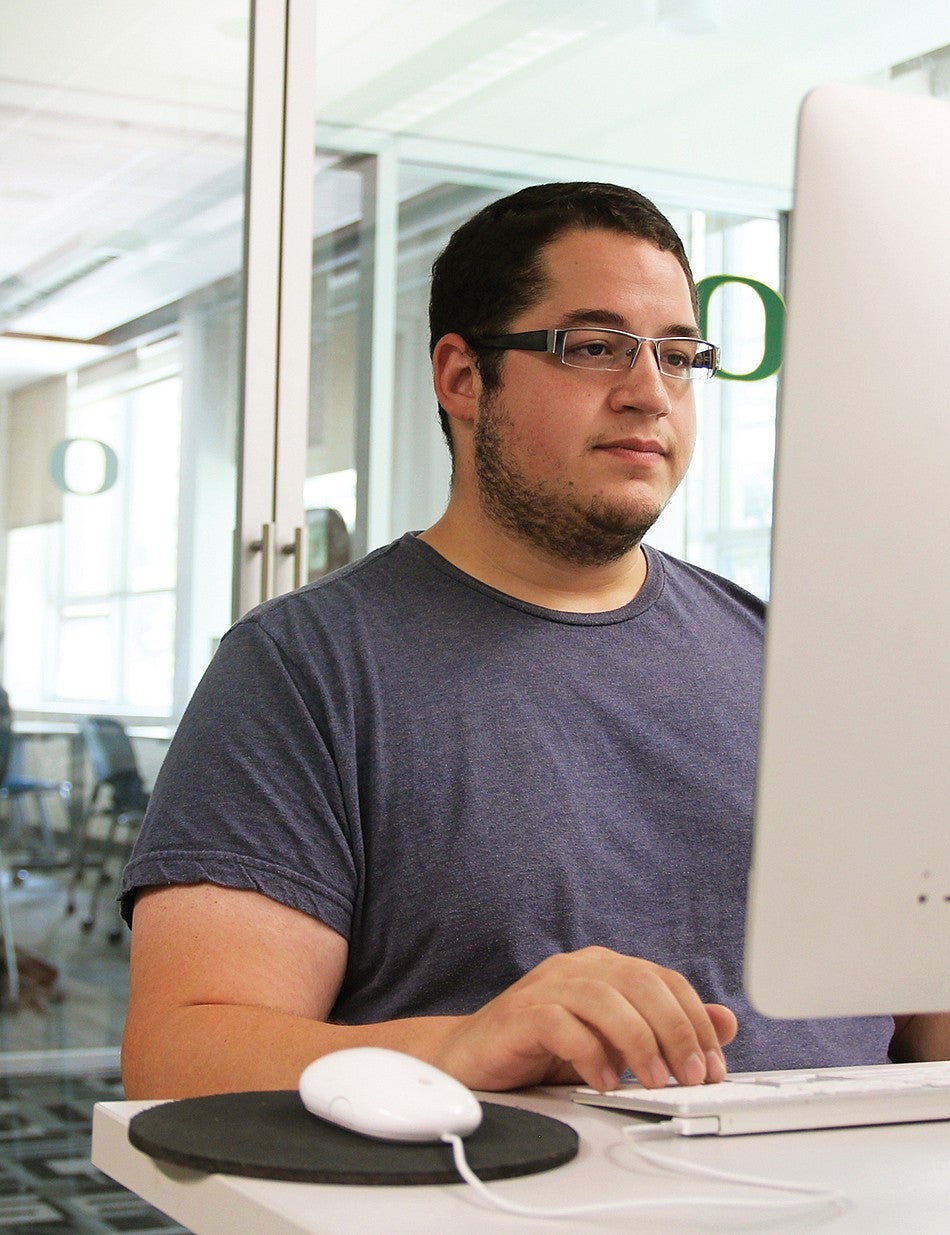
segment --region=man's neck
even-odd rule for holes
[[[420,534],[420,538],[447,560],[474,578],[510,596],[541,607],[564,612],[591,613],[606,612],[620,608],[634,599],[646,580],[647,567],[645,554],[639,545],[614,562],[602,565],[586,565],[567,560],[545,550],[497,525],[480,510],[467,513],[464,519],[451,503],[439,522]]]

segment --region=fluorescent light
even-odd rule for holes
[[[463,100],[557,50],[589,35],[598,23],[593,22],[581,29],[546,28],[533,30],[503,45],[437,82],[382,111],[366,122],[369,127],[393,131],[408,131],[422,120]]]

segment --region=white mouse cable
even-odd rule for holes
[[[723,1170],[676,1158],[670,1155],[647,1149],[637,1142],[655,1137],[655,1129],[641,1125],[626,1125],[621,1131],[626,1143],[645,1161],[667,1171],[685,1176],[707,1178],[773,1191],[792,1193],[814,1200],[841,1205],[847,1203],[847,1199],[843,1194],[810,1185]]]
[[[796,1184],[787,1185],[768,1180],[726,1173],[700,1167],[694,1172],[676,1160],[640,1151],[644,1157],[667,1169],[673,1169],[685,1174],[693,1173],[728,1181],[796,1194],[784,1200],[770,1197],[730,1197],[708,1195],[678,1198],[633,1198],[621,1201],[601,1202],[566,1208],[536,1208],[509,1201],[487,1187],[471,1168],[467,1160],[462,1138],[457,1133],[443,1133],[440,1139],[451,1147],[456,1168],[461,1178],[485,1200],[498,1208],[517,1215],[553,1218],[571,1218],[630,1209],[653,1210],[717,1206],[728,1208],[770,1208],[791,1209],[812,1208],[817,1205],[840,1204],[842,1198],[837,1194]]]

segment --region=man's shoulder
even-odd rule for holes
[[[338,607],[344,609],[371,601],[373,597],[390,594],[393,589],[420,586],[420,563],[412,547],[413,535],[407,534],[391,543],[371,551],[364,556],[312,581],[297,589],[266,601],[249,612],[245,617],[266,625],[296,611],[324,611]]]
[[[411,531],[387,545],[296,590],[270,600],[246,613],[228,632],[229,639],[237,632],[257,643],[262,638],[282,652],[293,655],[293,649],[319,656],[331,648],[340,653],[347,647],[356,651],[377,648],[380,653],[400,647],[408,639],[418,639],[420,630],[437,623],[448,630],[461,616],[473,621],[483,618],[486,604],[481,586],[439,555]]]
[[[762,598],[731,579],[709,569],[676,557],[662,550],[648,548],[648,559],[664,576],[664,592],[674,601],[695,603],[699,602],[746,614],[751,619],[763,624],[767,605]]]
[[[319,601],[324,597],[332,597],[352,589],[372,592],[390,585],[396,580],[411,579],[417,575],[420,558],[415,549],[416,536],[412,533],[406,533],[390,543],[372,550],[363,556],[317,579],[288,595]]]
[[[404,544],[404,537],[299,588],[268,600],[248,611],[233,624],[225,637],[225,642],[260,644],[261,641],[293,656],[293,650],[334,642],[341,637],[352,641],[357,639],[361,630],[369,633],[382,614],[392,615],[399,611],[409,612],[425,585],[411,549]]]

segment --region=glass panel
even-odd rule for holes
[[[734,580],[765,598],[768,592],[772,489],[777,376],[773,372],[754,380],[718,380],[703,389],[696,455],[685,486],[680,540],[673,551]],[[774,289],[780,288],[781,231],[778,220],[746,218],[712,213],[694,219],[692,257],[700,275],[724,274],[751,282],[730,282],[715,292],[709,302],[709,332],[721,343],[724,369],[739,376],[753,374],[762,367],[766,326],[764,302],[751,283]]]
[[[312,580],[352,559],[356,535],[356,495],[357,479],[356,442],[357,406],[362,393],[359,357],[369,361],[369,344],[361,342],[360,299],[365,279],[365,248],[372,243],[371,229],[363,225],[367,187],[365,159],[347,167],[333,151],[317,151],[320,167],[315,180],[315,225],[310,405],[307,432],[307,475],[303,492],[307,535],[307,578]]]
[[[46,0],[43,4],[4,3],[0,44],[0,236],[0,679],[13,705],[20,773],[72,785],[71,796],[54,795],[48,803],[53,855],[61,864],[71,859],[95,776],[77,723],[86,714],[115,716],[130,733],[145,787],[152,784],[173,726],[230,618],[240,376],[246,104],[250,4],[245,0],[187,2]],[[103,944],[118,922],[105,884],[96,922],[83,932],[96,871],[85,874],[74,917],[63,917],[68,870],[50,869],[36,799],[0,799],[0,840],[26,876],[10,890],[17,944],[57,966],[64,1001],[0,1018],[0,1049],[116,1044],[124,1016],[126,949]],[[105,847],[110,790],[99,791],[86,855],[120,866],[124,841]]]
[[[508,191],[497,184],[492,188],[447,182],[444,170],[406,163],[400,169],[399,242],[397,320],[397,379],[395,396],[392,495],[392,524],[394,536],[407,529],[419,530],[433,523],[440,515],[448,498],[451,466],[439,423],[429,360],[428,300],[431,265],[454,229],[484,205]],[[524,182],[512,176],[509,186],[512,192]]]
[[[448,477],[428,379],[424,306],[428,264],[452,227],[484,201],[528,182],[550,179],[612,179],[638,187],[667,211],[688,246],[697,276],[743,273],[781,291],[779,216],[790,204],[796,112],[806,92],[823,80],[857,80],[888,88],[946,92],[946,74],[940,71],[949,31],[945,4],[915,4],[913,17],[877,0],[856,27],[850,5],[805,4],[790,32],[780,0],[745,7],[700,0],[639,0],[593,15],[579,5],[537,0],[477,0],[459,7],[432,0],[375,0],[342,24],[335,5],[318,0],[316,115],[323,140],[341,152],[376,151],[399,160],[398,286],[394,297],[374,306],[396,346],[393,403],[392,473],[379,481],[390,502],[390,534],[431,522],[439,513]],[[704,430],[693,472],[650,537],[655,542],[766,593],[776,379],[769,374],[755,381],[715,381],[702,394]],[[728,369],[747,373],[762,353],[762,311],[754,293],[730,284],[715,313]],[[333,356],[334,370],[368,365],[367,336],[361,333],[359,347]]]
[[[356,414],[350,395],[372,363],[372,340],[365,324],[367,304],[394,341],[391,473],[370,478],[370,488],[387,499],[389,536],[427,526],[440,516],[449,490],[449,461],[438,424],[428,362],[427,300],[430,265],[454,228],[491,199],[543,179],[611,179],[643,189],[668,214],[687,245],[697,277],[723,273],[754,278],[779,289],[780,234],[777,211],[763,194],[728,216],[710,209],[723,187],[702,179],[707,135],[678,113],[661,125],[636,126],[641,94],[607,89],[617,57],[648,40],[658,65],[671,56],[686,61],[698,54],[700,29],[681,16],[643,10],[621,21],[579,22],[576,6],[485,3],[467,6],[464,16],[436,5],[413,5],[418,22],[406,26],[404,9],[380,2],[357,68],[348,59],[348,45],[329,20],[330,5],[318,5],[318,137],[357,167],[361,148],[398,161],[397,183],[384,205],[397,221],[395,292],[380,297],[352,261],[344,295],[316,279],[310,467],[306,500],[312,527],[320,517],[313,497],[321,464],[312,423],[331,412],[336,431],[353,444],[371,432],[369,402],[361,398]],[[651,534],[652,543],[767,591],[775,378],[753,382],[714,381],[696,393],[704,423],[693,471]],[[762,353],[762,310],[755,293],[733,285],[717,296],[709,336],[723,344],[727,368],[747,373]],[[355,224],[356,189],[343,209],[336,171],[317,176],[316,192],[322,249],[344,246]],[[611,109],[598,109],[595,125],[576,100],[610,93]],[[384,30],[400,26],[399,53],[383,47]],[[531,99],[536,85],[546,94],[545,122]],[[338,60],[349,65],[348,90],[342,91]],[[699,25],[718,22],[709,5]],[[563,91],[564,72],[568,72],[573,89]],[[640,176],[630,163],[651,168]],[[643,72],[643,55],[632,54]]]

